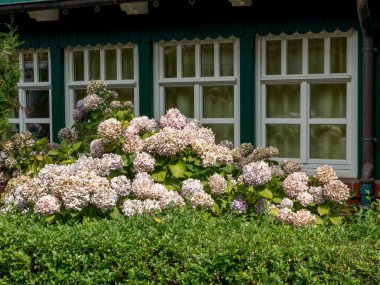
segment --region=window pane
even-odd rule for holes
[[[234,75],[234,71],[233,66],[234,66],[233,57],[233,44],[231,43],[221,43],[220,46],[220,76],[232,76]]]
[[[232,142],[234,142],[234,125],[232,124],[203,124],[204,128],[205,127],[211,128],[215,135],[215,139],[216,143],[218,143],[224,140],[228,140]]]
[[[73,54],[73,58],[74,62],[73,66],[74,70],[74,81],[83,81],[84,79],[84,52],[82,51],[74,51]]]
[[[281,74],[281,41],[277,40],[273,41],[267,41],[266,44],[266,74],[269,75],[277,75]]]
[[[300,118],[300,85],[296,84],[291,85],[267,85],[266,108],[266,118]]]
[[[194,118],[194,87],[165,87],[165,112],[170,108],[177,108],[184,115],[189,118]]]
[[[182,48],[182,65],[183,71],[182,69],[183,77],[194,77],[195,75],[195,46],[193,45],[183,45]]]
[[[203,118],[234,118],[234,90],[233,86],[203,86]]]
[[[310,125],[310,158],[315,159],[346,159],[346,125]]]
[[[38,64],[39,74],[38,72],[39,77],[39,79],[38,77],[39,82],[45,82],[49,81],[49,77],[48,60],[48,53],[46,52],[39,52],[38,55]]]
[[[90,80],[95,80],[100,79],[100,51],[98,50],[90,50],[89,52],[89,56],[90,74]]]
[[[212,44],[202,44],[201,47],[201,76],[204,77],[210,76],[214,76],[214,45]]]
[[[106,80],[116,80],[117,78],[117,65],[116,60],[117,62],[116,55],[116,49],[107,49],[109,50],[105,50],[105,56],[106,74]]]
[[[47,90],[35,90],[31,91],[26,91],[26,103],[25,110],[26,118],[49,118],[49,91]]]
[[[311,96],[310,103],[310,118],[346,118],[346,104],[347,106],[346,85],[345,83],[340,84],[311,84],[310,87]]]
[[[122,50],[122,79],[134,79],[134,63],[133,52],[133,48],[125,48],[123,49]]]
[[[126,100],[127,101],[132,101],[130,102],[134,103],[134,88],[113,88],[112,90],[116,91],[118,94],[119,95],[117,100],[121,100],[122,101]]]
[[[24,53],[23,56],[23,65],[24,71],[23,69],[24,78],[24,82],[32,82],[34,81],[34,77],[33,58],[33,53]]]
[[[309,39],[309,57],[308,55],[309,63],[309,74],[319,74],[324,73],[324,39]]]
[[[292,158],[300,158],[300,125],[286,124],[268,124],[266,127],[266,138],[267,146],[271,146],[275,147],[279,149],[279,157]]]
[[[287,74],[302,74],[302,40],[300,39],[298,40],[288,40],[287,43]]]
[[[26,129],[30,132],[37,136],[39,138],[46,137],[50,138],[50,124],[36,123],[27,123],[26,125]]]
[[[18,123],[9,123],[8,126],[7,133],[7,137],[11,137],[15,134],[20,132],[20,128]]]
[[[167,78],[173,78],[177,77],[177,57],[176,46],[165,46],[164,49],[164,77]]]
[[[75,90],[74,91],[74,106],[72,107],[76,108],[76,105],[78,101],[84,98],[87,94],[86,90],[84,89],[77,89]]]
[[[343,73],[347,72],[347,38],[345,37],[334,37],[332,38],[331,39],[331,73]]]
[[[19,109],[17,108],[10,110],[9,118],[19,118]]]

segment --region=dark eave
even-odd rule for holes
[[[23,12],[27,12],[40,10],[57,9],[81,8],[88,7],[96,6],[113,5],[119,5],[123,3],[134,2],[138,2],[138,0],[83,0],[85,1],[77,0],[54,0],[50,1],[46,0],[44,1],[25,1],[7,2],[3,4],[0,1],[0,14],[5,14]]]

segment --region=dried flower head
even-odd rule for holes
[[[281,169],[285,171],[285,173],[289,174],[294,172],[298,172],[301,171],[301,165],[295,162],[286,160],[284,160],[280,162],[280,165]]]
[[[324,196],[326,199],[335,203],[342,203],[346,201],[350,198],[350,190],[346,184],[339,180],[330,180],[330,181],[326,183],[323,187],[323,192]]]
[[[253,162],[244,166],[243,169],[243,182],[248,185],[251,186],[256,186],[263,185],[271,180],[272,176],[272,171],[270,167],[267,162],[261,161],[257,161],[259,162]]]
[[[105,81],[101,80],[91,80],[88,82],[87,89],[87,94],[99,94],[106,90],[107,85]]]
[[[325,165],[318,167],[315,172],[314,177],[323,185],[331,181],[331,180],[335,180],[338,179],[338,178],[335,172],[332,167],[333,166],[328,165]]]

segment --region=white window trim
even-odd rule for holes
[[[51,66],[50,51],[46,49],[31,49],[29,50],[23,50],[19,52],[19,67],[22,73],[24,69],[23,62],[23,53],[33,53],[33,72],[34,78],[33,82],[24,82],[24,78],[21,74],[19,82],[17,85],[18,95],[19,102],[21,106],[26,106],[26,91],[41,90],[48,90],[49,102],[49,118],[27,118],[25,114],[20,107],[19,112],[19,118],[9,118],[9,124],[19,124],[19,132],[23,132],[28,131],[26,124],[30,123],[34,123],[49,124],[49,129],[50,135],[49,139],[51,142],[53,137],[52,128],[52,105],[51,82]],[[38,79],[38,53],[47,51],[48,55],[48,71],[49,81],[39,82]]]
[[[236,38],[220,38],[216,39],[209,39],[201,40],[197,39],[189,41],[171,41],[167,42],[163,41],[155,43],[153,47],[154,95],[154,116],[158,121],[161,116],[165,114],[164,87],[171,86],[194,86],[194,118],[199,120],[205,124],[220,124],[225,123],[234,125],[234,145],[238,146],[240,143],[240,73],[239,40]],[[208,85],[233,85],[234,91],[234,118],[222,118],[224,119],[212,118],[204,119],[200,113],[202,109],[202,87]],[[220,66],[219,53],[219,43],[231,42],[234,46],[234,76],[226,76],[220,77],[219,66]],[[214,77],[201,77],[201,67],[198,63],[200,54],[200,44],[205,44],[209,43],[214,43]],[[195,44],[195,77],[187,78],[182,78],[182,62],[180,59],[181,46],[187,44]],[[163,49],[163,45],[172,44],[177,46],[177,78],[164,78]]]
[[[272,83],[293,83],[301,83],[301,94],[309,94],[308,89],[308,83],[322,82],[347,83],[347,118],[341,119],[333,119],[334,124],[340,122],[346,124],[347,148],[347,160],[310,159],[306,162],[306,158],[309,152],[309,134],[306,127],[311,123],[330,123],[331,119],[311,119],[307,122],[304,118],[308,117],[306,113],[301,113],[301,119],[281,119],[282,123],[290,122],[297,120],[301,121],[301,132],[307,135],[301,137],[301,157],[299,160],[290,158],[288,159],[300,163],[305,171],[310,174],[314,174],[315,169],[319,166],[326,164],[332,165],[338,176],[344,178],[352,178],[357,177],[358,147],[358,97],[357,93],[358,87],[358,37],[357,32],[352,30],[348,32],[342,32],[329,33],[325,32],[314,34],[314,33],[287,35],[284,34],[277,36],[270,35],[261,37],[259,35],[256,40],[256,76],[255,105],[256,116],[255,133],[257,146],[265,146],[265,133],[264,124],[276,119],[265,119],[265,101],[262,94],[265,94],[265,84]],[[326,74],[321,75],[307,74],[307,62],[306,52],[303,52],[303,75],[286,75],[286,79],[281,75],[265,75],[265,59],[263,56],[264,40],[269,39],[283,40],[296,38],[301,39],[305,42],[310,38],[314,37],[335,36],[347,36],[347,73],[343,74]],[[325,40],[325,70],[329,70],[329,50],[329,42]],[[282,54],[282,63],[281,74],[286,74],[286,55]],[[308,106],[307,97],[301,96],[301,106]],[[302,108],[300,112],[308,112],[307,108]],[[304,44],[303,48],[308,48]],[[282,48],[282,53],[286,50]],[[288,158],[282,158],[278,161]]]
[[[100,50],[100,80],[104,80],[107,84],[107,89],[126,87],[134,88],[134,113],[137,117],[139,113],[139,88],[138,84],[139,80],[139,71],[138,48],[137,44],[117,44],[115,45],[108,45],[100,46],[102,45],[82,47],[81,46],[75,47],[69,47],[64,50],[65,60],[65,123],[66,127],[71,127],[74,123],[72,115],[74,108],[74,89],[86,89],[88,84],[91,79],[89,75],[89,66],[88,62],[89,58],[89,50]],[[117,80],[105,80],[105,50],[110,49],[116,49],[117,53],[117,62],[121,62],[121,48],[133,48],[134,68],[134,79],[122,79],[122,71],[121,64],[117,65]],[[84,51],[84,58],[85,62],[84,71],[84,81],[74,81],[73,78],[74,74],[72,70],[73,56],[72,57],[74,51]]]

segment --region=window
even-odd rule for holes
[[[356,177],[357,147],[357,33],[352,31],[347,33],[327,33],[319,34],[268,36],[258,38],[256,53],[257,62],[256,117],[256,134],[258,144],[264,146],[274,146],[278,148],[280,158],[296,161],[302,164],[305,170],[313,170],[321,164],[328,164],[332,165],[340,177]]]
[[[17,86],[20,106],[20,110],[12,110],[9,121],[9,130],[10,134],[20,132],[29,131],[37,135],[37,137],[48,137],[51,141],[51,99],[49,51],[43,50],[30,50],[20,52],[19,57],[20,68],[22,72],[21,78]]]
[[[128,100],[134,103],[134,111],[136,115],[139,109],[138,90],[137,81],[138,83],[138,54],[136,45],[117,45],[115,46],[105,46],[68,48],[65,55],[66,63],[66,121],[66,126],[72,126],[74,122],[72,117],[72,113],[76,106],[77,101],[86,96],[86,91],[87,85],[90,80],[104,80],[107,84],[107,89],[116,91],[119,95],[119,99]]]
[[[155,69],[155,113],[157,118],[165,114],[169,108],[178,108],[187,118],[200,120],[204,126],[212,129],[216,136],[216,141],[229,140],[238,146],[240,137],[239,126],[239,89],[238,74],[239,68],[238,49],[238,40],[232,39],[202,40],[174,42],[163,42],[156,45],[154,49]]]

